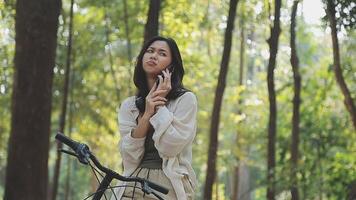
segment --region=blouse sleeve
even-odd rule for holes
[[[123,162],[125,168],[133,168],[137,166],[141,160],[144,152],[144,146],[145,138],[132,138],[131,134],[137,125],[133,114],[130,109],[130,103],[128,99],[121,104],[119,111],[119,128],[121,139],[119,144],[121,156],[122,156]]]
[[[188,144],[194,139],[196,132],[196,124],[197,104],[197,100],[194,94],[190,92],[188,92],[183,95],[178,100],[176,107],[173,112],[169,111],[166,106],[160,107],[155,115],[151,117],[150,122],[155,130],[153,137],[154,142],[156,147],[158,151],[162,156],[171,157],[178,155],[182,151],[184,147]]]

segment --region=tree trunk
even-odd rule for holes
[[[239,193],[237,199],[240,200],[250,200],[251,198],[251,194],[250,196],[251,191],[250,182],[250,175],[249,168],[246,163],[247,162],[241,161],[240,163],[238,172],[239,176],[239,182],[238,189]]]
[[[333,1],[331,0],[327,0],[327,6],[326,13],[328,17],[331,30],[332,43],[333,47],[333,48],[334,70],[336,78],[336,80],[344,96],[344,103],[349,113],[350,113],[352,122],[355,130],[356,130],[356,109],[354,101],[347,86],[342,73],[340,57],[339,52],[339,48],[337,32],[336,23],[335,13],[336,13],[335,9],[335,5]]]
[[[238,85],[240,88],[243,84],[244,65],[245,45],[245,37],[244,22],[243,15],[240,20],[240,60],[239,77],[239,81]],[[238,190],[240,177],[239,176],[239,163],[238,165],[234,167],[234,173],[236,173],[235,179],[233,183],[233,188],[234,188],[232,196],[232,199],[234,200],[238,199],[238,195],[239,191]],[[240,95],[237,107],[238,109],[237,113],[240,115],[242,114],[241,107],[242,103],[242,99],[241,95]],[[239,132],[237,132],[236,137],[236,145],[240,144],[239,143]],[[239,5],[242,6],[243,6],[243,4]],[[238,159],[240,158],[235,158]]]
[[[127,0],[123,0],[124,12],[124,17],[125,29],[125,33],[127,41],[127,49],[128,59],[130,62],[131,64],[132,58],[131,41],[129,26],[128,21],[128,19],[129,16],[128,15]]]
[[[127,43],[127,52],[129,64],[128,75],[129,73],[129,81],[131,80],[132,76],[132,69],[131,71],[132,65],[132,58],[133,60],[132,53],[132,49],[130,33],[129,25],[128,21],[129,15],[128,16],[127,0],[123,0],[124,12],[124,18],[125,28],[125,32]],[[128,93],[131,94],[131,84],[129,84],[128,89]]]
[[[70,92],[69,97],[70,101],[69,104],[68,123],[68,135],[71,139],[71,133],[73,126],[73,111],[74,103],[73,98],[74,84],[74,80],[75,74],[74,69],[71,70],[70,87]],[[71,198],[72,192],[70,181],[72,168],[72,160],[68,155],[67,160],[67,164],[66,179],[64,191],[64,200],[73,199]],[[72,63],[75,63],[75,52],[73,52],[72,61]]]
[[[150,39],[151,38],[158,35],[159,21],[159,15],[161,0],[150,0],[149,8],[148,13],[147,21],[145,26],[144,37],[144,43]]]
[[[225,35],[224,48],[221,62],[220,67],[220,71],[218,81],[218,83],[215,94],[214,104],[212,116],[212,120],[210,130],[210,141],[207,166],[208,166],[206,179],[205,182],[204,195],[204,199],[207,200],[212,198],[212,189],[216,174],[216,160],[218,144],[218,130],[219,126],[220,114],[221,107],[223,95],[226,83],[226,77],[228,69],[228,65],[230,58],[231,49],[232,41],[232,33],[234,28],[234,24],[238,0],[231,0],[230,3],[229,13]]]
[[[111,47],[111,43],[109,38],[110,34],[109,19],[108,12],[107,14],[106,4],[104,4],[105,20],[105,42],[108,47],[109,64],[110,70],[111,75],[114,83],[115,92],[116,96],[116,102],[119,102],[120,100],[120,95],[119,82],[116,77],[116,71],[114,70],[113,55],[112,57]]]
[[[237,165],[233,167],[233,175],[235,175],[231,178],[233,178],[232,189],[232,194],[231,198],[232,200],[236,200],[238,199],[238,195],[239,191],[238,192],[239,177],[240,179],[239,174],[239,165]]]
[[[280,16],[281,0],[275,0],[275,7],[273,27],[271,29],[271,35],[268,41],[269,48],[270,50],[270,54],[268,66],[268,72],[267,77],[268,87],[269,101],[270,103],[269,108],[270,112],[269,113],[268,136],[268,148],[267,179],[268,184],[267,189],[267,193],[266,195],[268,200],[274,200],[275,196],[275,146],[277,115],[276,96],[275,92],[274,79],[274,72],[276,61],[277,54],[278,50],[278,42],[280,31]]]
[[[296,24],[296,16],[299,0],[295,0],[293,4],[291,18],[291,25],[290,29],[291,35],[290,43],[291,49],[291,59],[290,61],[292,66],[294,81],[294,93],[293,106],[292,127],[291,150],[291,190],[292,200],[299,200],[298,185],[297,177],[298,161],[298,157],[299,135],[299,125],[300,117],[299,113],[300,101],[301,81],[301,77],[299,71],[299,62],[296,47],[296,34],[295,30]]]
[[[349,184],[347,189],[348,193],[346,198],[350,200],[355,199],[356,199],[356,180],[353,181]]]
[[[71,0],[70,13],[69,31],[67,51],[66,67],[65,72],[65,77],[63,88],[63,95],[59,125],[59,132],[64,133],[66,119],[68,96],[69,81],[70,77],[71,64],[72,46],[73,24],[73,10],[74,0]],[[52,196],[52,200],[56,200],[59,182],[59,177],[60,173],[61,163],[62,154],[61,153],[57,151],[57,155],[55,165],[53,181]],[[57,142],[57,150],[62,149],[62,145],[63,146],[61,142]]]
[[[13,84],[12,105],[11,132],[8,147],[8,151],[5,194],[4,199],[13,200],[30,200],[47,199],[48,169],[49,131],[50,133],[53,68],[55,64],[55,57],[58,21],[61,5],[61,1],[57,0],[41,0],[37,1],[17,0],[16,5],[16,23],[15,27],[16,33],[14,85]]]

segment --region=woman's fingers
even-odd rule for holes
[[[156,90],[156,91],[152,93],[151,97],[153,98],[157,96],[163,96],[161,95],[167,93],[167,90],[163,89],[159,89],[161,90]]]
[[[150,94],[151,97],[154,97],[159,95],[163,97],[166,97],[170,91],[172,87],[171,84],[171,73],[167,67],[165,70],[162,70],[162,75],[158,75],[159,83],[156,87],[155,91],[151,93]]]
[[[155,103],[157,101],[167,102],[167,99],[161,96],[154,96],[156,97],[151,97],[147,98],[147,102],[150,103]]]
[[[170,85],[170,82],[171,76],[169,71],[167,67],[166,69],[162,71],[162,72],[164,76],[164,83],[166,87],[169,83]]]
[[[163,73],[165,80],[168,76],[167,68],[161,72]]]
[[[166,103],[166,101],[156,101],[153,103],[155,107],[158,106],[164,106]]]
[[[155,82],[153,86],[150,91],[149,90],[148,97],[150,95],[156,90],[157,86],[157,82]]]
[[[151,100],[152,102],[161,101],[167,102],[167,99],[163,97],[159,96],[155,96],[157,97],[153,97]]]
[[[164,80],[165,79],[161,76],[163,75],[158,75],[159,82],[159,86],[161,86]]]

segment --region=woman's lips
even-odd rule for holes
[[[151,60],[150,60],[146,62],[147,64],[153,66],[158,64],[154,61],[152,60]]]

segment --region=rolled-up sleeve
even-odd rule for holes
[[[176,107],[173,111],[169,111],[166,106],[159,108],[156,114],[150,118],[150,122],[155,130],[153,137],[154,142],[157,149],[161,156],[171,157],[179,154],[187,144],[188,144],[194,139],[196,132],[197,99],[194,94],[190,92],[187,92],[179,98]]]
[[[134,138],[131,136],[132,130],[133,132],[136,126],[137,126],[135,118],[133,114],[130,109],[130,102],[128,98],[121,104],[119,111],[119,129],[121,137],[119,145],[124,167],[131,168],[137,166],[141,160],[144,152],[144,146],[145,138]]]

